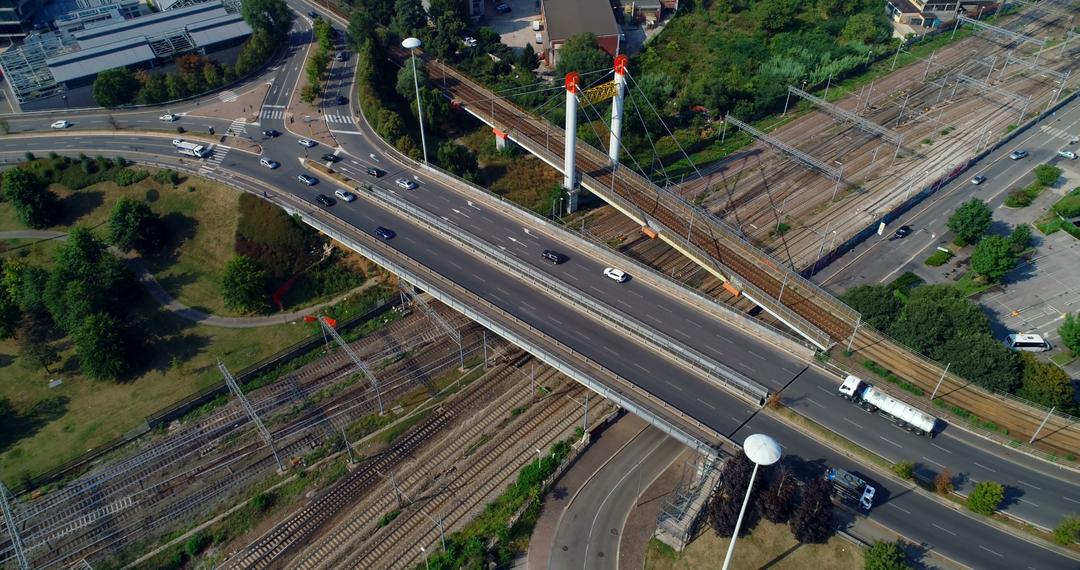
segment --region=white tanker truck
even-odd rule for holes
[[[937,418],[890,396],[859,378],[849,374],[838,390],[840,396],[854,403],[870,413],[876,412],[892,421],[899,426],[918,435],[929,435],[933,437]]]

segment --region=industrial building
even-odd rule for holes
[[[559,48],[571,37],[586,33],[593,33],[597,38],[598,47],[613,57],[619,53],[621,42],[621,31],[615,20],[614,11],[608,0],[541,0],[541,16],[547,36],[546,56],[548,64],[552,66],[556,65]]]
[[[51,31],[29,34],[21,45],[0,55],[0,65],[14,101],[23,111],[95,106],[91,87],[99,71],[122,67],[169,72],[178,56],[194,53],[210,56],[224,63],[234,63],[240,46],[252,33],[240,14],[238,0],[225,4],[220,0],[198,3],[193,0],[176,0],[164,3],[168,10],[142,16],[138,0],[117,0],[59,16],[54,20]]]

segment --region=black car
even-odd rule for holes
[[[348,99],[344,96],[338,95],[335,100],[337,105],[343,105],[347,103],[348,103]]]
[[[269,137],[274,138],[280,136],[280,132],[274,129],[268,129],[263,131],[263,135]]]
[[[894,235],[895,238],[901,238],[905,237],[912,232],[911,226],[903,225],[895,230]]]
[[[309,10],[307,14],[310,18],[319,18],[319,14],[315,11],[313,10]]]
[[[387,240],[394,238],[396,234],[393,230],[380,226],[376,228],[375,233],[378,237]]]
[[[564,262],[568,260],[567,256],[553,250],[544,250],[542,253],[542,257],[549,261],[553,264],[559,264]]]
[[[378,169],[379,168],[370,167],[366,169],[366,173],[371,176],[377,178],[383,176],[384,172]]]
[[[501,14],[505,14],[511,12],[510,6],[501,2],[495,5],[495,10]]]
[[[321,194],[316,196],[316,201],[320,204],[327,207],[334,205],[334,200],[328,196]]]
[[[340,160],[341,158],[331,153],[327,153],[321,156],[323,161],[327,161],[333,163],[334,163]]]

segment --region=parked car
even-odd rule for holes
[[[328,196],[319,193],[316,197],[316,201],[321,205],[328,207],[332,206],[334,203],[333,199]]]
[[[980,175],[977,175],[971,179],[971,183],[974,185],[979,185],[986,181],[988,177]]]
[[[277,161],[267,158],[261,158],[259,164],[270,169],[276,169],[281,165]]]
[[[395,184],[400,187],[404,189],[411,190],[416,188],[417,184],[413,181],[403,177],[395,180]]]
[[[316,146],[317,144],[316,142],[308,139],[300,139],[298,142],[299,144],[308,148],[310,148]]]
[[[394,231],[384,227],[380,226],[376,228],[375,233],[379,238],[386,240],[392,239],[397,235]]]
[[[356,196],[352,193],[348,191],[339,189],[335,191],[335,196],[341,200],[345,202],[351,202],[355,200]]]
[[[495,10],[500,14],[506,14],[511,12],[510,6],[504,3],[500,2],[495,5]]]
[[[66,120],[59,120],[51,123],[51,128],[56,129],[64,129],[69,127],[73,124]]]
[[[474,37],[466,36],[462,39],[464,44],[469,47],[477,47],[478,41]]]
[[[629,277],[625,272],[616,268],[610,267],[604,268],[603,274],[609,278],[616,281],[620,283],[627,281]]]
[[[331,153],[326,153],[321,156],[323,161],[327,161],[333,163],[337,163],[341,158]]]
[[[263,135],[271,138],[275,138],[279,136],[280,136],[280,132],[274,129],[268,129],[263,131]]]
[[[561,253],[552,250],[544,250],[542,253],[542,257],[556,265],[564,262],[570,259],[565,255]]]
[[[1013,160],[1017,160],[1022,159],[1028,156],[1030,154],[1025,150],[1014,150],[1008,157]]]
[[[374,167],[370,167],[366,169],[366,173],[371,176],[377,178],[383,176],[384,172]]]
[[[912,227],[905,225],[903,225],[896,229],[894,233],[894,237],[900,239],[905,237],[912,232]]]
[[[318,181],[316,177],[306,174],[301,174],[297,176],[298,181],[309,186],[315,185]]]
[[[161,116],[160,115],[159,120],[166,122],[173,122],[178,120],[179,116],[175,114],[171,113],[166,114]]]
[[[1057,152],[1057,155],[1064,158],[1072,160],[1077,158],[1077,153],[1064,149]]]

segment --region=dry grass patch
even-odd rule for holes
[[[825,545],[801,544],[796,541],[786,525],[776,524],[761,520],[751,534],[738,540],[732,562],[733,568],[760,568],[804,570],[810,568],[837,570],[864,568],[862,549],[835,535]],[[708,568],[718,568],[726,553],[730,537],[720,538],[708,527],[681,554],[653,538],[648,545],[645,567],[649,570],[694,570]]]

